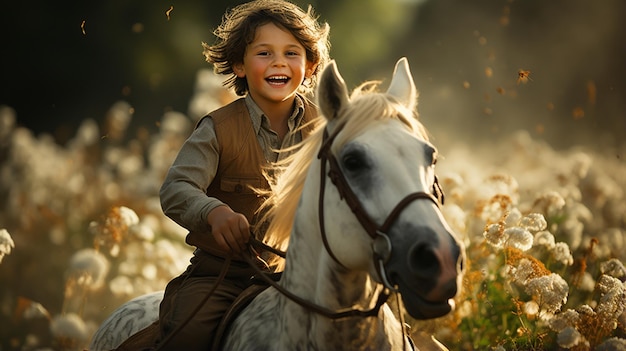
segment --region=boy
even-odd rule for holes
[[[290,2],[279,0],[257,0],[234,7],[224,15],[222,23],[214,32],[219,41],[214,45],[203,44],[207,61],[213,64],[216,72],[227,76],[225,84],[243,97],[211,113],[199,121],[193,133],[182,147],[167,175],[160,192],[161,203],[164,213],[189,231],[186,242],[197,247],[186,272],[169,282],[160,309],[159,323],[160,335],[157,346],[158,350],[211,350],[219,321],[235,298],[249,285],[253,270],[240,260],[251,232],[257,222],[256,216],[262,199],[251,188],[270,189],[263,175],[263,168],[287,155],[276,151],[298,144],[308,131],[302,128],[316,117],[316,108],[301,94],[310,91],[328,58],[328,25],[318,23],[310,6],[307,13]],[[226,260],[230,261],[224,280],[215,284]]]

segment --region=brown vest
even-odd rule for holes
[[[212,118],[219,146],[219,164],[215,178],[207,189],[207,195],[219,199],[230,207],[233,211],[244,214],[252,226],[256,223],[255,214],[264,199],[255,192],[253,188],[269,190],[269,184],[262,172],[263,166],[269,165],[258,142],[244,98],[241,98],[212,112],[203,118]],[[225,257],[226,253],[219,249],[211,233],[201,233],[191,232],[187,235],[186,242],[214,255]],[[300,126],[312,120],[317,116],[317,107],[305,98],[305,112]],[[312,127],[302,129],[302,137],[304,138],[310,134]]]

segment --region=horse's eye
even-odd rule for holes
[[[343,155],[342,161],[343,165],[346,170],[347,171],[354,172],[359,171],[366,167],[366,163],[363,159],[361,155],[357,153],[349,153],[344,156]]]
[[[424,149],[426,160],[426,162],[430,161],[430,165],[434,167],[437,163],[438,155],[437,149],[433,146],[429,144],[428,143]]]

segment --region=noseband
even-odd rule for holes
[[[390,281],[385,271],[384,264],[391,258],[392,248],[391,241],[387,232],[406,206],[418,199],[430,200],[438,207],[444,203],[444,194],[439,184],[436,175],[432,189],[432,193],[416,192],[409,194],[400,201],[389,214],[383,224],[379,226],[374,222],[365,210],[345,178],[334,155],[330,150],[332,143],[345,124],[337,126],[333,134],[329,136],[327,127],[324,131],[323,140],[318,156],[321,161],[320,192],[319,201],[319,213],[320,229],[324,245],[330,256],[340,265],[346,268],[336,257],[330,247],[325,230],[324,220],[323,199],[325,191],[326,175],[326,163],[329,167],[328,175],[338,191],[340,196],[344,200],[360,223],[363,228],[373,240],[372,247],[376,269],[385,287],[393,291],[398,291],[394,283]]]

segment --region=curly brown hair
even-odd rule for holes
[[[242,63],[247,45],[254,40],[257,28],[270,22],[289,31],[305,48],[307,61],[314,64],[315,69],[307,84],[301,84],[301,92],[306,93],[311,91],[316,84],[319,75],[329,59],[330,44],[328,39],[330,26],[326,23],[320,24],[314,11],[310,4],[306,12],[293,3],[283,0],[255,0],[237,6],[227,11],[223,17],[220,26],[212,32],[217,38],[217,42],[213,46],[203,42],[203,53],[207,62],[212,63],[216,73],[229,76],[224,82],[225,87],[234,88],[236,94],[241,96],[247,94],[248,88],[246,79],[238,77],[233,70],[234,65]]]

